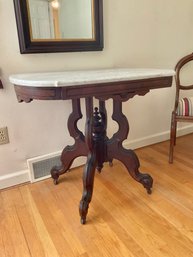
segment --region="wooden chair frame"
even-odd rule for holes
[[[193,61],[193,53],[192,53],[188,55],[179,60],[175,67],[176,75],[175,73],[176,89],[176,93],[175,100],[174,109],[172,113],[171,121],[170,140],[169,160],[169,163],[173,163],[173,157],[174,147],[176,144],[176,138],[177,122],[193,122],[193,116],[183,116],[177,115],[177,110],[179,101],[180,91],[181,90],[188,90],[193,89],[193,84],[185,86],[181,84],[180,77],[180,72],[183,66],[187,64],[188,62]]]

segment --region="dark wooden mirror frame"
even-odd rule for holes
[[[36,53],[67,52],[90,51],[99,51],[103,49],[103,15],[102,0],[94,0],[94,19],[95,39],[91,41],[92,40],[74,41],[41,41],[39,42],[31,41],[29,24],[29,20],[27,8],[27,0],[14,0],[14,4],[18,33],[20,50],[21,54]]]

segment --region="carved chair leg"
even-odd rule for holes
[[[170,140],[170,144],[169,155],[169,163],[173,163],[173,158],[174,146],[176,141],[176,137],[177,123],[175,119],[175,114],[173,111],[171,121]]]
[[[62,165],[60,166],[56,166],[51,169],[51,175],[54,181],[54,184],[58,184],[58,182],[59,176],[67,172],[70,168],[74,159],[80,156],[87,156],[88,152],[88,149],[85,142],[85,138],[82,132],[77,128],[77,124],[78,120],[82,118],[82,115],[80,105],[80,99],[72,99],[72,112],[69,117],[68,122],[68,128],[71,138],[72,136],[75,140],[75,144],[74,145],[65,147],[62,153],[61,157],[61,161]]]
[[[176,145],[176,141],[177,131],[177,121],[175,121],[175,128],[174,141],[174,145]]]

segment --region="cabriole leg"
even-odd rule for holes
[[[95,154],[89,154],[88,159],[87,157],[87,162],[84,169],[83,178],[83,193],[82,198],[80,202],[79,211],[81,219],[81,224],[85,224],[86,222],[86,218],[89,206],[90,201],[91,202],[93,190],[94,183],[94,179],[96,164],[96,158]]]
[[[107,148],[107,154],[109,159],[113,159],[113,158],[117,159],[123,163],[127,169],[129,173],[135,180],[143,185],[146,189],[148,194],[150,194],[153,183],[153,180],[151,176],[147,174],[140,173],[139,169],[140,165],[138,158],[134,152],[132,150],[124,149],[122,145],[122,142],[126,139],[129,132],[129,125],[126,117],[123,115],[122,110],[122,102],[117,100],[113,100],[113,113],[112,117],[119,125],[119,130],[113,135],[112,139],[108,141]]]
[[[93,137],[93,128],[94,124],[93,109],[93,98],[89,97],[85,99],[86,103],[86,124],[85,139],[89,152],[87,159],[87,162],[84,169],[83,178],[83,192],[79,207],[79,211],[81,219],[81,223],[84,224],[86,223],[86,218],[89,206],[90,201],[91,202],[93,190],[94,182],[94,178],[96,166],[96,157],[94,144]]]
[[[71,137],[73,137],[75,141],[74,145],[65,147],[62,153],[61,157],[61,161],[62,165],[60,166],[56,166],[51,169],[51,175],[54,181],[54,185],[58,183],[59,176],[67,172],[70,168],[74,159],[80,156],[87,156],[88,152],[88,149],[85,142],[85,138],[82,132],[77,128],[77,124],[78,120],[82,118],[82,115],[80,105],[80,99],[72,99],[72,112],[69,117],[68,122],[68,129]]]
[[[174,148],[176,141],[176,135],[177,123],[175,119],[175,114],[174,112],[172,113],[171,122],[170,138],[170,142],[169,157],[169,163],[173,163],[173,156]]]

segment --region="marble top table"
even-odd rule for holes
[[[68,122],[68,127],[70,135],[74,138],[75,142],[73,146],[66,146],[61,155],[61,166],[53,167],[51,173],[54,183],[58,183],[59,176],[65,173],[69,170],[74,159],[80,156],[87,156],[87,161],[84,168],[83,179],[83,194],[80,202],[79,209],[82,224],[85,224],[89,205],[92,197],[95,171],[101,172],[104,162],[108,162],[112,166],[113,159],[117,159],[123,163],[131,176],[138,182],[142,184],[150,195],[153,182],[152,176],[139,172],[140,163],[134,151],[123,148],[122,143],[127,137],[129,132],[129,125],[126,117],[122,112],[122,102],[128,100],[136,95],[144,95],[152,89],[170,87],[172,84],[172,78],[175,73],[173,70],[159,69],[128,69],[110,69],[96,70],[41,73],[18,74],[10,76],[10,80],[14,85],[16,94],[19,102],[29,102],[35,99],[42,100],[62,100],[71,99],[72,103],[72,112],[69,117]],[[106,134],[107,124],[107,114],[105,106],[105,101],[111,97],[113,100],[113,112],[112,119],[118,123],[119,127],[117,132],[109,139]],[[85,98],[86,112],[86,117],[85,134],[80,131],[77,126],[78,120],[82,118],[80,98]],[[98,107],[93,107],[93,100],[94,96],[99,102]]]
[[[80,85],[104,83],[122,81],[141,79],[164,77],[170,76],[175,74],[174,70],[154,69],[127,69],[121,68],[123,69],[104,69],[98,70],[76,71],[55,72],[43,73],[36,73],[18,74],[10,76],[10,81],[14,84],[26,86],[45,87],[56,87],[65,86]]]

